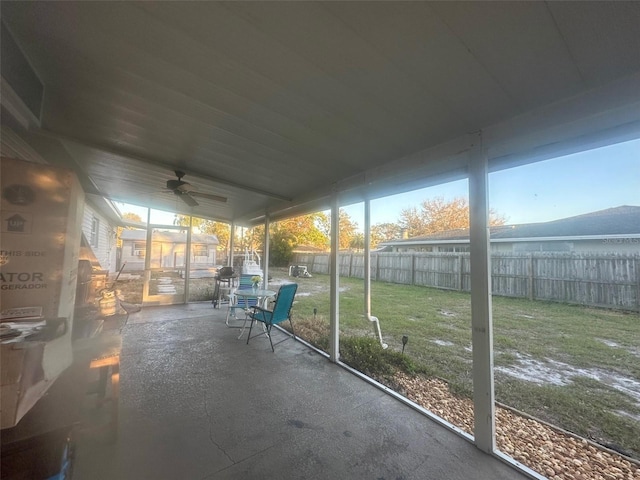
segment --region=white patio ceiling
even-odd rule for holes
[[[78,171],[88,192],[128,202],[244,224],[261,222],[267,212],[274,218],[328,208],[334,191],[344,204],[396,193],[465,174],[468,150],[482,142],[494,169],[640,136],[640,2],[515,2],[2,2],[2,18],[46,87],[41,124],[26,131],[4,129],[5,144],[14,133],[52,163],[70,165]],[[185,179],[200,191],[228,197],[227,204],[199,199],[200,206],[191,208],[163,188],[175,168],[186,171]]]

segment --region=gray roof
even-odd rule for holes
[[[490,227],[490,235],[492,240],[507,239],[573,237],[620,235],[640,235],[640,206],[626,206],[626,205],[547,222],[496,226]],[[408,239],[396,240],[382,243],[382,245],[401,244],[409,244],[424,241],[450,241],[469,240],[469,229],[455,229],[439,232],[429,235],[413,237]]]

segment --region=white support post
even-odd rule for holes
[[[474,425],[474,434],[476,446],[487,453],[493,453],[495,449],[495,415],[493,361],[493,337],[491,291],[491,268],[488,193],[488,163],[486,153],[482,148],[480,143],[471,153],[469,168],[470,241],[471,291],[472,325]]]
[[[330,264],[330,338],[329,353],[331,362],[337,362],[339,359],[339,300],[338,296],[339,284],[339,269],[338,264],[339,242],[339,214],[338,197],[335,193],[332,200],[331,215],[331,241]]]
[[[190,296],[190,279],[191,267],[192,245],[193,216],[189,216],[189,227],[187,230],[187,239],[185,247],[185,261],[184,284],[184,304],[187,304]]]
[[[364,277],[365,315],[368,320],[370,320],[371,314],[371,290],[370,267],[370,200],[366,199],[364,203]]]
[[[264,277],[263,282],[263,288],[267,289],[268,285],[269,271],[269,235],[270,221],[268,213],[265,217],[264,233],[264,237],[263,266]]]
[[[230,224],[229,250],[228,252],[227,265],[231,267],[233,267],[233,256],[235,245],[235,223],[232,221]]]

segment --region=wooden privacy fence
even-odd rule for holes
[[[553,301],[603,307],[640,311],[640,255],[599,254],[535,253],[518,254],[493,253],[491,257],[492,269],[492,293],[495,295]],[[470,291],[470,268],[469,253],[429,253],[408,252],[404,253],[371,253],[371,280],[401,284],[426,286],[461,291]],[[349,253],[339,255],[340,276],[364,278],[364,254]],[[329,253],[311,253],[307,254],[296,254],[292,263],[306,266],[310,272],[329,274]]]

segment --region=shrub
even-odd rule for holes
[[[342,337],[340,344],[340,359],[348,365],[372,378],[382,381],[382,383],[387,383],[392,380],[393,375],[398,371],[413,375],[420,373],[429,373],[427,368],[415,364],[411,358],[395,350],[389,349],[383,349],[379,342],[375,338],[369,337]]]
[[[346,337],[341,339],[340,346],[340,359],[353,368],[371,377],[387,376],[393,373],[392,367],[385,359],[385,351],[379,343],[374,339],[370,337]]]

